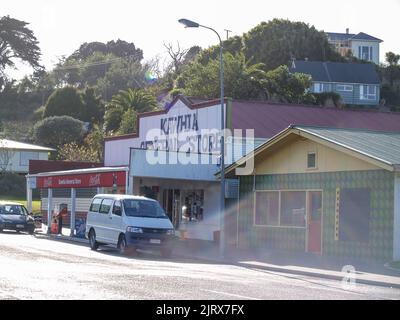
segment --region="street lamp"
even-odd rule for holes
[[[210,27],[205,26],[190,20],[186,19],[181,19],[178,21],[186,27],[184,28],[197,28],[202,27],[210,30],[214,32],[218,37],[220,44],[220,90],[221,118],[221,178],[221,182],[220,189],[221,187],[220,204],[221,211],[220,216],[220,230],[219,249],[221,258],[225,257],[224,256],[225,250],[225,241],[224,243],[225,235],[225,176],[224,172],[225,162],[224,155],[225,151],[224,140],[225,120],[224,111],[224,81],[223,58],[223,46],[221,38],[217,31]]]

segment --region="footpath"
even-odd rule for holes
[[[234,247],[226,247],[223,258],[220,254],[219,246],[214,242],[186,239],[179,239],[176,242],[172,259],[177,258],[193,259],[203,262],[234,265],[248,268],[280,273],[307,276],[340,281],[347,281],[345,279],[354,279],[356,283],[387,287],[400,288],[400,270],[393,269],[382,263],[362,261],[348,258],[344,258],[340,259],[307,253],[271,250],[267,249],[242,249]],[[50,238],[49,239],[79,243],[83,245],[88,245],[88,240],[83,238],[69,237],[70,229],[63,228],[63,235],[46,235],[44,227],[44,231],[37,231],[37,236]]]

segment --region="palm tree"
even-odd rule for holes
[[[128,111],[129,109],[133,109],[137,113],[141,113],[154,110],[157,105],[156,97],[155,99],[154,95],[147,91],[142,89],[128,89],[126,90],[120,90],[118,94],[113,97],[110,104],[116,107],[122,108],[124,111]]]
[[[134,132],[136,125],[136,114],[154,110],[157,106],[157,101],[154,95],[148,91],[143,89],[128,89],[126,90],[120,90],[118,94],[113,97],[107,106],[104,118],[104,122],[105,130],[112,133],[124,134]]]

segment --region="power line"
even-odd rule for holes
[[[71,65],[60,67],[55,66],[54,71],[61,70],[69,70],[82,68],[94,66],[106,65],[111,63],[123,60],[127,60],[129,59],[138,57],[138,54],[133,54],[135,55],[131,55],[124,57],[122,57],[111,59],[89,63],[83,63],[72,65]]]

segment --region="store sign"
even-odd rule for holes
[[[107,187],[126,186],[126,171],[117,171],[115,172],[89,173],[85,174],[65,175],[59,176],[41,177],[37,177],[36,186],[38,188],[79,188],[102,187]]]

